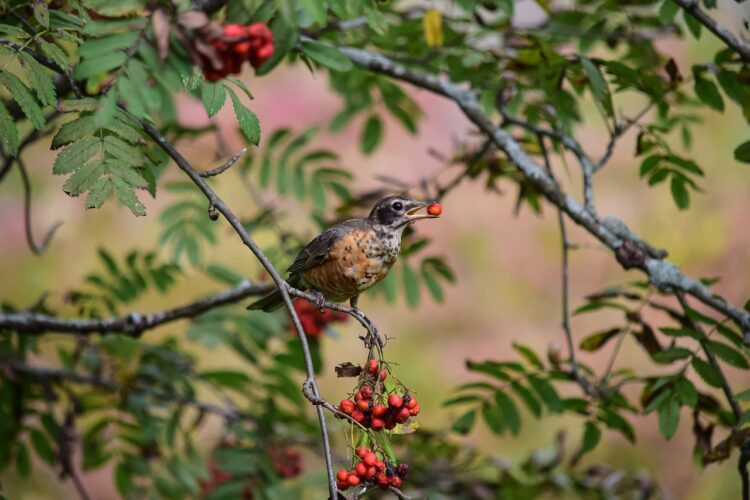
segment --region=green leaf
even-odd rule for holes
[[[746,141],[737,147],[734,151],[734,158],[738,161],[746,163],[750,163],[750,141]]]
[[[247,385],[251,383],[250,377],[246,374],[242,372],[230,370],[213,370],[211,371],[205,371],[200,374],[201,379],[210,381],[221,386],[231,388],[240,391],[245,390]]]
[[[457,433],[464,435],[469,433],[473,427],[475,423],[476,415],[476,410],[470,410],[462,415],[452,426],[452,430]]]
[[[472,402],[482,401],[484,398],[481,396],[470,394],[453,397],[443,402],[442,406],[446,407],[458,405],[461,405]]]
[[[607,407],[600,407],[600,412],[597,418],[609,428],[618,431],[632,443],[634,443],[636,438],[634,429],[628,421],[618,413],[612,409]]]
[[[96,153],[100,151],[101,143],[98,139],[92,137],[88,137],[71,144],[59,153],[54,162],[52,173],[58,175],[70,173],[82,166],[92,158]]]
[[[670,186],[672,196],[675,203],[680,210],[684,210],[690,207],[690,196],[685,181],[680,177],[672,175]]]
[[[62,146],[78,140],[94,132],[97,128],[94,122],[94,118],[91,114],[87,116],[82,116],[74,120],[64,124],[53,138],[51,146],[53,150]]]
[[[27,73],[30,83],[41,103],[45,105],[52,106],[56,103],[56,92],[53,80],[47,70],[30,55],[26,52],[21,52],[20,55],[22,61],[27,70]]]
[[[444,299],[444,296],[442,288],[440,284],[436,278],[428,269],[423,266],[422,271],[422,278],[424,283],[430,294],[437,303],[442,303]]]
[[[541,416],[542,412],[542,407],[533,394],[533,393],[519,382],[515,381],[511,383],[511,388],[515,393],[525,404],[531,413],[537,418]]]
[[[371,115],[367,120],[364,126],[360,141],[362,152],[367,155],[371,154],[378,146],[382,139],[382,122],[378,115]]]
[[[49,438],[43,434],[39,429],[32,429],[30,435],[32,444],[40,458],[49,465],[55,464],[57,457]]]
[[[20,141],[14,121],[4,104],[0,101],[0,141],[5,152],[13,157],[18,153],[18,149],[20,145]]]
[[[696,78],[694,84],[694,90],[699,99],[705,104],[716,111],[722,112],[724,109],[724,101],[715,83],[701,76],[696,75]]]
[[[76,66],[73,72],[74,78],[78,80],[86,80],[98,76],[104,75],[122,66],[127,61],[127,55],[123,52],[118,51],[114,52],[98,52],[98,55],[90,58],[84,59]]]
[[[541,370],[544,366],[541,360],[534,350],[527,346],[513,341],[512,345],[514,350],[520,354],[530,365],[537,368]]]
[[[656,352],[651,355],[652,359],[657,362],[667,364],[679,359],[684,359],[689,357],[693,354],[691,350],[685,348],[679,347],[674,347],[662,351]]]
[[[708,384],[714,387],[722,387],[722,382],[721,375],[709,363],[698,357],[694,357],[691,361],[691,365],[697,374]]]
[[[105,164],[103,160],[96,160],[80,166],[67,180],[63,186],[63,191],[72,196],[77,196],[91,188],[95,181],[105,173]]]
[[[203,82],[201,89],[201,98],[207,113],[209,117],[212,117],[221,110],[226,100],[226,91],[223,83],[219,83]]]
[[[679,377],[675,383],[675,391],[679,398],[681,403],[685,405],[693,408],[698,404],[699,398],[698,392],[691,381],[684,377]]]
[[[503,433],[505,429],[505,423],[502,415],[500,412],[498,407],[485,402],[481,407],[482,418],[493,433],[499,435]]]
[[[529,376],[528,381],[534,391],[539,395],[541,400],[548,408],[551,413],[561,413],[563,410],[563,406],[562,401],[552,385],[546,380],[536,376]]]
[[[86,198],[85,203],[86,208],[100,208],[104,202],[108,199],[112,192],[113,186],[109,179],[105,177],[100,177],[91,187]]]
[[[617,327],[593,334],[583,339],[580,344],[581,349],[588,352],[595,352],[601,348],[610,340],[616,336],[621,332],[621,328]]]
[[[664,157],[661,155],[651,155],[646,158],[641,164],[639,174],[640,177],[644,177],[657,167],[657,166]]]
[[[702,27],[701,23],[691,15],[688,11],[688,9],[683,9],[683,17],[685,22],[688,29],[695,38],[698,39],[700,38]]]
[[[12,99],[16,101],[23,112],[29,119],[34,127],[39,130],[45,126],[46,122],[43,112],[36,100],[24,83],[20,79],[10,72],[0,70],[0,83],[6,87]]]
[[[348,57],[335,47],[312,40],[308,39],[302,41],[302,52],[316,62],[333,70],[338,71],[349,71],[354,66]]]
[[[133,167],[143,165],[144,159],[140,149],[124,141],[113,135],[106,135],[102,141],[104,152],[112,157]]]
[[[115,468],[115,480],[116,488],[123,498],[129,498],[130,494],[134,486],[132,473],[127,466],[125,462],[119,462]]]
[[[748,389],[736,394],[735,395],[734,399],[737,401],[750,401],[750,389]]]
[[[124,205],[131,210],[132,213],[137,216],[142,216],[146,215],[145,208],[135,195],[133,191],[133,187],[117,177],[110,179],[115,188],[115,193],[118,200]]]
[[[20,476],[25,478],[28,477],[31,471],[31,463],[28,450],[24,444],[19,442],[17,445],[16,463],[16,467],[18,472]]]
[[[66,54],[58,45],[46,41],[41,39],[37,39],[43,53],[50,58],[63,70],[67,70],[69,62]]]
[[[680,415],[680,405],[676,398],[672,396],[665,401],[658,409],[659,430],[666,440],[670,440],[674,435],[679,425]]]
[[[717,341],[707,340],[704,343],[704,347],[728,364],[736,368],[747,369],[750,367],[745,357],[741,352],[730,346]]]
[[[612,109],[611,96],[605,79],[598,66],[594,64],[591,60],[583,56],[579,56],[580,62],[589,82],[593,95],[603,106],[606,111],[610,114]]]
[[[325,24],[327,17],[325,3],[321,0],[301,0],[300,3],[302,7],[305,11],[315,23],[320,24]]]
[[[239,123],[241,129],[246,138],[253,144],[257,146],[259,144],[261,136],[261,132],[259,120],[255,114],[244,106],[235,92],[231,88],[226,88],[230,95],[235,114]]]
[[[678,5],[672,0],[665,0],[661,6],[658,12],[658,16],[660,20],[663,25],[667,25],[673,22],[676,16],[680,9]]]
[[[42,0],[38,0],[33,2],[33,13],[35,18],[39,24],[45,28],[49,28],[50,22],[49,12],[49,8],[46,2]]]
[[[406,263],[402,264],[403,273],[404,287],[407,303],[411,308],[415,308],[419,305],[420,299],[419,286],[416,275],[411,267]]]
[[[596,448],[601,438],[601,431],[595,423],[591,421],[586,421],[584,428],[584,432],[582,438],[581,455],[588,453]]]
[[[665,335],[673,337],[689,337],[699,341],[703,339],[704,335],[697,331],[690,328],[678,328],[660,327],[659,330]]]
[[[503,392],[499,391],[495,393],[495,401],[502,413],[509,428],[513,435],[517,435],[520,430],[521,423],[519,414],[516,406],[512,399]]]

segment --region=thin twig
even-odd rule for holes
[[[192,166],[160,132],[149,123],[144,120],[138,120],[142,128],[175,162],[188,176],[204,194],[212,207],[222,214],[234,229],[242,241],[251,251],[260,262],[272,278],[281,294],[301,342],[308,380],[316,397],[320,397],[316,382],[312,359],[306,335],[291,300],[287,284],[260,248],[245,229],[240,220],[229,207],[210,187],[207,183]],[[331,454],[331,449],[324,412],[322,406],[316,406],[323,444],[329,491],[332,500],[337,498],[336,481]]]
[[[15,159],[21,176],[24,192],[24,223],[26,239],[28,245],[33,254],[40,257],[45,251],[58,228],[63,224],[62,221],[57,221],[52,225],[43,238],[41,244],[37,245],[34,239],[32,227],[31,204],[31,184],[23,161],[20,156]]]
[[[230,158],[222,165],[211,170],[203,172],[199,172],[200,176],[205,178],[215,176],[220,174],[227,170],[237,163],[247,151],[247,148],[242,148],[239,152]]]
[[[87,320],[77,319],[63,319],[52,316],[30,312],[0,313],[0,330],[9,330],[27,334],[38,334],[49,332],[84,334],[117,332],[135,336],[139,336],[145,331],[176,320],[195,317],[214,308],[237,302],[248,297],[265,294],[274,289],[273,284],[263,283],[252,283],[246,280],[232,288],[175,308],[143,315],[137,312],[132,312],[126,316]]]

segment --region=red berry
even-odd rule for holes
[[[384,470],[385,466],[384,462],[383,461],[378,459],[376,462],[375,466],[377,470],[381,471]]]
[[[348,415],[351,415],[355,407],[355,404],[349,399],[345,399],[340,402],[339,406],[339,410]]]
[[[251,49],[251,45],[250,42],[242,42],[237,44],[232,48],[233,52],[234,52],[241,55],[246,57],[249,53]]]
[[[407,404],[406,405],[407,408],[412,409],[417,406],[417,401],[415,398],[411,397],[410,398]]]
[[[357,475],[361,477],[364,477],[367,472],[368,467],[362,462],[360,461],[355,465],[354,470]]]
[[[371,452],[367,454],[366,454],[362,460],[366,466],[374,466],[377,462],[378,459],[376,454]]]
[[[347,483],[351,486],[355,486],[359,484],[360,483],[360,479],[355,473],[351,473],[348,477],[347,479]]]
[[[364,385],[360,390],[360,392],[363,398],[368,400],[372,397],[373,393],[373,388],[368,385]]]
[[[337,481],[336,484],[338,489],[344,491],[348,489],[349,487],[349,485],[347,481],[345,480],[343,481]]]
[[[366,480],[371,480],[377,474],[377,470],[376,467],[369,467],[366,472],[365,477]]]
[[[371,374],[377,374],[378,370],[378,361],[374,359],[369,359],[367,365],[367,372]]]
[[[400,409],[398,413],[396,414],[395,421],[398,423],[402,424],[408,421],[408,420],[410,416],[410,411],[409,409],[404,407]]]
[[[266,40],[272,40],[273,35],[269,29],[264,23],[258,22],[259,23],[254,23],[247,26],[246,29],[248,36],[253,37],[257,37]]]
[[[393,418],[386,420],[385,427],[385,429],[390,430],[394,429],[396,425],[396,422]]]
[[[337,480],[340,481],[346,481],[346,480],[348,476],[348,471],[344,469],[339,469],[341,470],[337,471]]]
[[[390,485],[396,488],[398,488],[401,486],[402,482],[401,478],[397,476],[392,476],[389,480]]]
[[[368,411],[370,407],[370,403],[367,401],[363,399],[364,400],[360,400],[357,404],[358,409],[364,412]]]
[[[375,417],[371,419],[371,428],[376,431],[381,430],[385,427],[385,421],[379,418]]]
[[[388,375],[387,371],[385,369],[381,371],[380,376],[381,380],[385,381]]]
[[[234,23],[224,25],[223,30],[223,35],[226,37],[233,38],[244,37],[249,33],[244,26]]]
[[[379,404],[374,404],[372,408],[372,416],[375,417],[381,417],[385,415],[387,411],[387,407],[385,405]]]
[[[352,419],[359,423],[363,423],[365,419],[365,416],[363,412],[358,409],[355,409],[352,413],[351,415]]]
[[[388,403],[390,407],[395,408],[400,408],[402,405],[402,401],[403,403],[401,396],[400,396],[396,394],[391,394],[388,398]]]
[[[409,410],[411,416],[415,416],[419,414],[420,410],[420,409],[419,405],[416,405],[415,407]]]
[[[442,211],[442,207],[440,204],[436,203],[432,204],[427,207],[427,213],[430,215],[437,216],[441,215]]]
[[[361,459],[369,453],[371,452],[371,449],[367,447],[363,446],[358,446],[355,451],[355,454]]]

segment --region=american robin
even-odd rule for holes
[[[320,308],[324,300],[339,302],[350,300],[351,307],[356,307],[359,295],[383,279],[399,256],[402,233],[407,226],[420,219],[439,217],[425,213],[417,213],[434,202],[420,202],[405,196],[388,196],[378,201],[367,218],[351,219],[331,226],[309,243],[298,255],[288,270],[288,283],[293,287],[313,291],[319,298],[316,305]],[[247,309],[258,309],[268,312],[275,310],[284,305],[281,293],[277,290],[250,305]]]

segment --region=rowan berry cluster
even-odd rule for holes
[[[384,455],[364,446],[358,446],[355,452],[356,458],[353,468],[349,470],[343,469],[339,470],[336,477],[338,489],[345,490],[363,483],[377,484],[380,488],[384,490],[391,486],[398,488],[400,487],[408,472],[408,464],[401,464],[396,467],[384,460]]]
[[[339,410],[349,416],[364,427],[375,431],[392,430],[398,424],[406,424],[410,418],[419,414],[420,408],[415,398],[406,393],[400,395],[396,391],[386,394],[384,382],[388,375],[387,370],[381,368],[377,360],[369,359],[360,381],[359,390],[354,394],[353,399],[343,399],[339,405]]]
[[[349,317],[346,313],[325,309],[322,311],[317,310],[313,304],[303,299],[297,299],[292,303],[298,316],[301,324],[307,336],[313,338],[319,338],[328,325],[332,323],[346,321]],[[291,332],[296,333],[294,326],[291,322],[289,328]]]
[[[246,26],[234,23],[223,25],[221,36],[213,36],[206,40],[215,50],[217,57],[201,57],[201,64],[206,80],[214,82],[230,74],[239,74],[243,62],[248,61],[254,68],[258,68],[273,55],[274,49],[273,35],[267,26],[263,23],[258,22]]]

